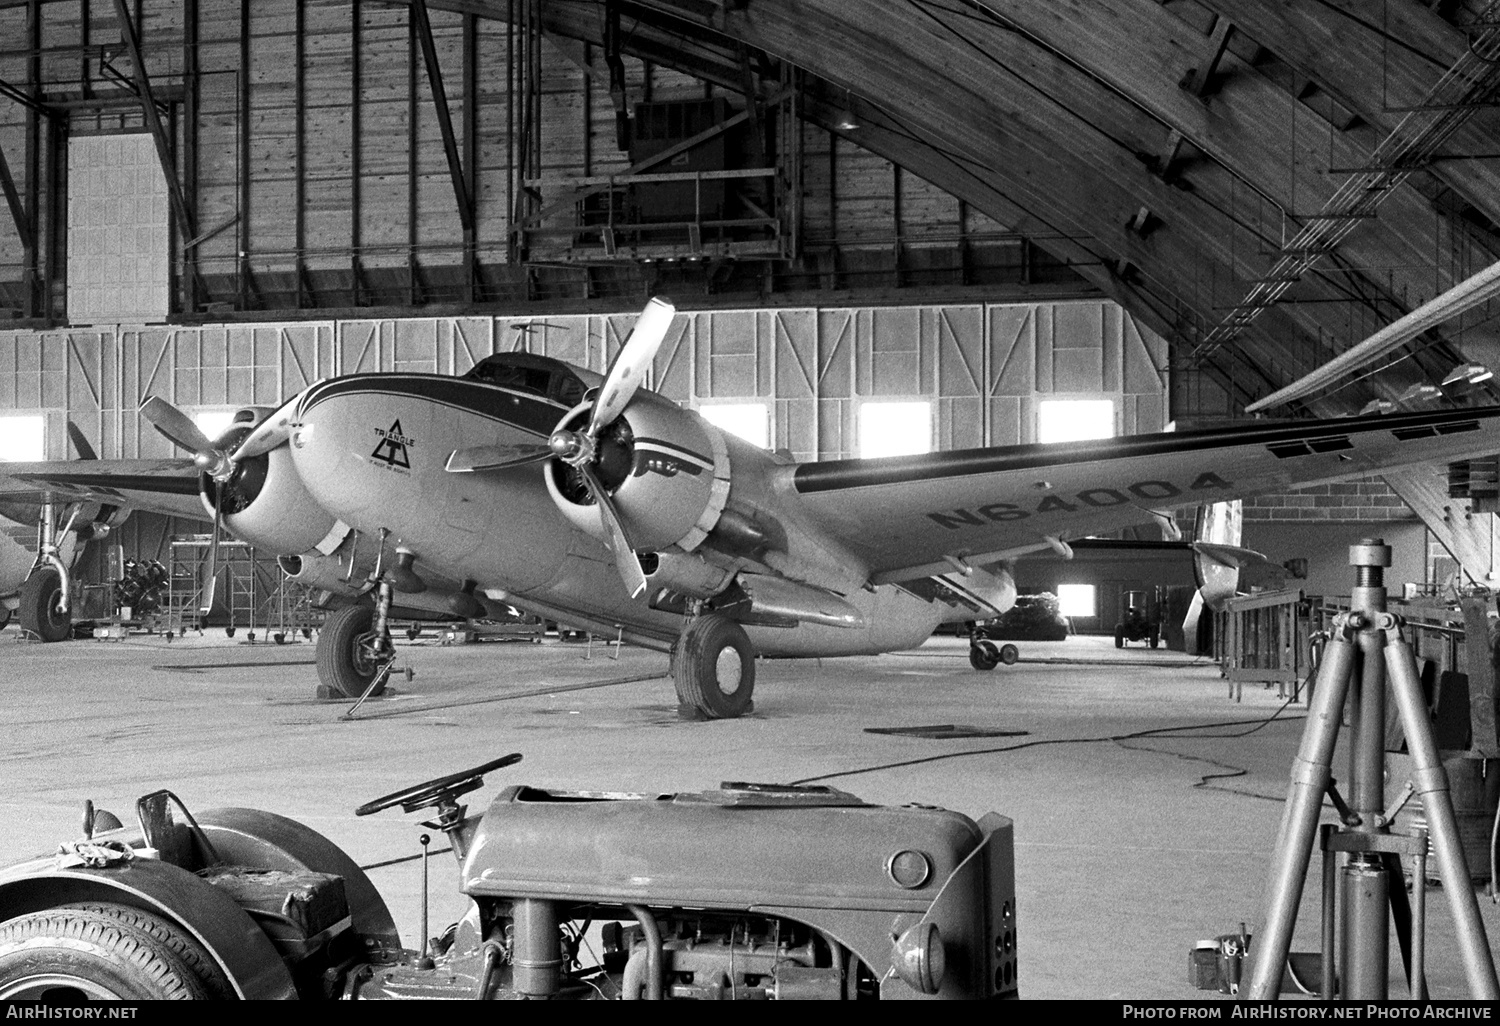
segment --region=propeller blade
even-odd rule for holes
[[[255,427],[230,457],[232,462],[237,463],[245,459],[265,454],[287,443],[290,437],[297,406],[303,395],[299,393],[270,414]]]
[[[217,559],[222,522],[222,509],[224,497],[223,481],[215,481],[215,511],[207,565],[200,605],[201,614],[206,617],[211,611],[216,591]]]
[[[513,467],[541,461],[552,455],[551,447],[545,443],[517,443],[508,445],[482,445],[455,450],[448,459],[445,469],[451,473],[472,473]]]
[[[213,443],[186,414],[159,397],[151,396],[144,401],[139,410],[140,415],[146,418],[161,434],[180,447],[196,454],[213,453]]]
[[[657,297],[648,302],[634,329],[609,369],[594,405],[586,433],[591,438],[597,438],[600,431],[615,420],[634,396],[664,339],[675,312],[675,307],[667,300]]]
[[[97,461],[98,457],[96,452],[88,441],[86,437],[76,423],[69,419],[67,423],[67,432],[80,460]]]
[[[614,558],[621,577],[631,597],[636,598],[647,589],[646,577],[638,559],[625,533],[612,499],[590,467],[585,465],[580,468],[591,492],[599,506],[606,529],[606,544]]]

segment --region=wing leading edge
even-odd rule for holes
[[[1063,541],[1153,521],[1152,511],[1236,498],[1427,464],[1440,475],[1448,462],[1500,453],[1500,406],[1481,409],[1315,421],[1260,423],[1229,429],[1133,436],[1086,443],[1038,444],[944,452],[919,456],[800,464],[790,473],[791,489],[812,519],[866,562],[875,582],[899,581],[1058,547]]]

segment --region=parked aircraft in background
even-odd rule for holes
[[[1069,554],[1068,540],[1164,519],[1163,511],[1414,465],[1433,465],[1500,452],[1500,407],[1321,421],[1268,421],[1222,430],[795,464],[749,445],[640,385],[675,312],[653,299],[606,375],[522,352],[490,355],[461,377],[402,373],[353,375],[318,382],[274,411],[247,409],[215,440],[160,398],[148,398],[140,413],[192,456],[192,460],[10,465],[0,480],[0,503],[17,491],[52,502],[55,518],[83,500],[174,513],[199,502],[230,534],[281,556],[284,570],[344,607],[329,616],[319,640],[318,665],[323,683],[348,695],[361,694],[390,655],[389,619],[403,606],[474,617],[506,605],[673,654],[673,674],[681,706],[693,715],[734,718],[751,710],[756,657],[877,653],[916,646],[941,622],[990,618],[1014,603],[1013,561],[1039,553]],[[990,642],[975,640],[970,661],[992,669],[1000,654]]]

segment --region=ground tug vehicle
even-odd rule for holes
[[[231,808],[191,814],[169,790],[138,800],[138,831],[86,806],[84,838],[0,872],[0,999],[307,998],[829,999],[1017,997],[1013,825],[993,812],[978,820],[926,806],[876,807],[833,788],[731,783],[702,794],[647,794],[506,788],[481,815],[469,817],[457,798],[482,786],[484,774],[521,760],[514,754],[383,796],[355,810],[360,816],[389,808],[436,810],[423,825],[448,835],[470,905],[463,919],[413,950],[402,946],[390,911],[366,874],[338,847],[306,826],[267,812]]]
[[[1121,620],[1116,624],[1114,631],[1115,648],[1123,648],[1127,642],[1147,642],[1150,648],[1157,649],[1161,635],[1160,611],[1163,605],[1159,589],[1149,596],[1144,590],[1129,590],[1122,595],[1122,605],[1125,610]]]

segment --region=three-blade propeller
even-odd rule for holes
[[[598,457],[598,437],[623,413],[644,380],[675,316],[675,306],[658,296],[650,301],[606,374],[605,381],[596,394],[586,427],[581,432],[559,424],[545,444],[525,443],[469,447],[452,452],[446,467],[451,472],[473,472],[519,466],[554,456],[579,469],[589,491],[600,508],[605,531],[605,541],[632,598],[646,589],[645,575],[610,494],[593,469]]]

